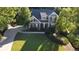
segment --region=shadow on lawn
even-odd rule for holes
[[[48,39],[44,34],[18,34],[20,35],[16,35],[14,42],[19,41],[25,41],[25,42],[22,46],[22,48],[20,44],[21,49],[19,50],[24,51],[58,51],[59,47],[59,44],[57,44]],[[16,48],[15,46],[13,50]],[[17,47],[19,48],[18,45]]]
[[[26,51],[24,50],[29,51],[47,51],[58,50],[58,45],[53,45],[55,44],[51,45],[53,44],[47,41],[39,42],[40,41],[36,42],[38,41],[34,42],[33,40],[29,40],[29,41],[25,43],[21,50],[22,51]],[[32,42],[31,43],[31,41],[32,41]]]

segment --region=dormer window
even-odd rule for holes
[[[42,15],[42,20],[46,20],[48,18],[43,16]]]
[[[41,18],[41,20],[47,20],[47,16],[46,12],[40,12]]]
[[[53,24],[56,20],[56,16],[50,16],[49,19],[50,19],[49,22],[51,23],[52,22]]]
[[[54,11],[53,13],[49,15],[49,22],[52,23],[50,22],[55,23],[56,21],[56,19],[57,15]]]

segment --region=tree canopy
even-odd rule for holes
[[[14,19],[15,16],[18,10],[18,8],[16,7],[1,7],[0,10],[0,16],[4,16],[2,17],[6,18],[5,22],[6,20],[10,22],[13,18]]]
[[[2,33],[5,29],[6,27],[7,29],[7,24],[9,24],[12,20],[13,22],[13,18],[14,19],[16,14],[18,10],[18,8],[14,7],[0,7],[0,31],[2,35],[4,33]]]
[[[30,12],[29,8],[25,7],[21,7],[23,8],[20,8],[18,13],[16,17],[16,20],[17,24],[21,25],[25,25],[29,23],[31,20],[31,10]]]
[[[62,8],[62,10],[60,12],[59,17],[57,21],[57,25],[56,23],[57,27],[57,28],[59,31],[66,32],[70,32],[68,33],[73,32],[77,29],[77,27],[76,25],[78,24],[76,23],[78,19],[77,18],[77,12],[76,8]]]
[[[62,8],[59,14],[59,15],[56,25],[56,30],[57,28],[58,32],[68,33],[65,37],[69,38],[68,39],[72,44],[74,48],[78,48],[79,50],[79,8],[75,8],[77,7],[73,8],[67,7],[69,8]]]
[[[31,10],[30,12],[29,8],[23,7],[1,7],[0,10],[0,30],[4,30],[4,28],[8,26],[6,25],[13,22],[13,21],[17,21],[17,24],[24,25],[28,24],[31,20]]]

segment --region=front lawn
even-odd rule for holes
[[[27,34],[17,33],[16,37],[15,37],[12,47],[12,49],[10,50],[15,51],[52,51],[53,50],[54,51],[63,50],[63,47],[58,44],[57,44],[53,42],[49,39],[43,34]]]

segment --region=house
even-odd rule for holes
[[[50,27],[54,25],[55,25],[56,19],[58,16],[56,12],[55,13],[54,9],[48,9],[50,8],[46,9],[42,8],[43,9],[37,9],[39,8],[35,9],[33,7],[32,12],[32,20],[29,24],[29,29],[32,29],[30,28],[40,30],[41,29],[45,29]]]

